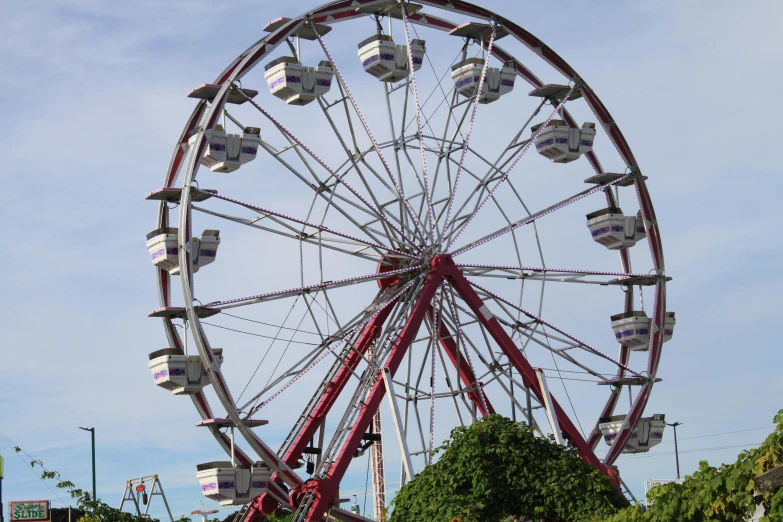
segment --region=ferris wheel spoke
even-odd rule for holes
[[[289,146],[283,149],[276,149],[262,140],[263,148],[269,152],[276,159],[314,190],[316,194],[320,195],[325,191],[330,193],[330,198],[326,204],[334,205],[332,198],[336,193],[336,187],[339,185],[340,179],[331,175],[325,180],[321,180],[310,163],[300,149],[299,143],[296,142],[289,133],[280,126],[276,126],[277,129],[288,142]],[[294,150],[301,161],[316,183],[315,187],[307,181],[305,177],[295,169],[292,165],[281,158],[283,153],[290,149]],[[371,211],[348,200],[342,196],[339,196],[343,201],[350,204],[363,212],[372,214]],[[340,172],[348,162],[352,163],[354,168],[357,168],[353,156],[349,154],[348,160],[336,170]],[[346,212],[339,209],[343,215],[348,216]],[[349,169],[342,175],[348,175]],[[391,232],[387,229],[386,233],[391,235]],[[363,157],[366,153],[360,154],[359,157]],[[328,183],[332,180],[334,180],[331,185]],[[318,103],[322,103],[321,97]],[[338,138],[342,139],[339,133]]]
[[[402,192],[404,190],[404,185],[399,155],[399,149],[398,142],[404,146],[404,129],[400,135],[400,139],[396,138],[390,95],[391,94],[388,83],[384,81],[384,87],[387,110],[388,121],[390,130],[390,135],[392,138],[391,145],[393,148],[393,153],[398,183]],[[425,241],[421,227],[414,224],[409,223],[410,216],[409,212],[411,196],[404,198],[399,195],[392,201],[399,204],[399,214],[406,228],[414,237],[418,237],[420,241]]]
[[[492,298],[497,302],[503,303],[507,306],[519,311],[531,319],[559,333],[578,345],[575,347],[597,356],[631,373],[640,378],[644,378],[644,376],[618,361],[594,348],[586,343],[568,333],[562,329],[544,320],[538,316],[516,305],[472,281],[468,280],[469,284],[488,296]],[[561,354],[563,352],[554,352],[552,353]]]
[[[263,140],[261,140],[260,147],[267,151],[279,162],[312,190],[318,196],[325,200],[327,205],[333,207],[339,211],[341,215],[353,224],[360,230],[377,243],[381,242],[378,238],[367,229],[362,227],[353,215],[336,203],[335,198],[355,209],[370,216],[378,216],[373,211],[346,198],[346,197],[336,193],[341,178],[337,177],[331,185],[326,181],[321,180],[312,169],[309,169],[316,183],[310,182],[307,178],[288,162],[280,156],[284,150],[278,150]],[[376,232],[377,236],[386,237],[386,233]],[[330,196],[325,196],[326,192]]]
[[[253,296],[221,301],[214,301],[204,306],[221,310],[236,307],[249,305],[296,296],[304,295],[323,290],[334,289],[377,280],[387,278],[394,275],[408,273],[419,269],[419,267],[410,267],[401,269],[334,281],[330,281],[292,289],[266,293]]]
[[[478,110],[479,103],[481,99],[481,93],[485,83],[489,66],[489,62],[496,35],[496,28],[493,24],[482,69],[482,73],[479,82],[478,87],[475,92],[475,100],[473,104],[472,113],[467,132],[464,141],[458,169],[455,175],[454,184],[450,196],[444,226],[444,233],[448,232],[453,204],[457,194],[459,186],[459,182],[467,153]],[[483,49],[483,39],[482,41],[482,51]]]
[[[384,211],[379,200],[373,191],[370,185],[365,178],[359,165],[361,163],[372,173],[374,178],[380,182],[389,192],[395,193],[394,189],[364,159],[368,152],[359,154],[359,147],[355,137],[353,123],[351,119],[347,104],[346,97],[342,96],[340,102],[344,107],[355,153],[351,152],[342,135],[337,129],[334,121],[329,113],[329,109],[334,105],[327,105],[325,101],[319,96],[318,103],[332,130],[339,142],[353,168],[361,180],[364,187],[376,207],[383,212]],[[387,230],[387,234],[392,235],[394,230],[388,228],[384,221],[380,221]],[[400,236],[395,236],[395,241],[401,242]]]
[[[470,216],[460,228],[455,233],[450,239],[447,247],[447,251],[454,242],[458,240],[461,235],[470,225],[475,218],[481,211],[487,202],[505,181],[527,152],[536,139],[543,131],[549,123],[561,110],[577,85],[574,84],[546,121],[541,126],[534,135],[527,143],[502,177],[494,186],[483,200],[477,206]]]
[[[395,178],[367,122],[361,112],[358,105],[334,60],[321,35],[316,31],[316,35],[333,69],[341,88],[345,92],[345,97],[349,100],[361,122],[363,127],[388,175],[397,192],[402,201],[406,201],[404,192],[402,188]],[[421,230],[423,226],[416,216],[412,208],[406,206],[409,216],[413,219],[415,227]],[[410,243],[415,247],[410,237],[400,230],[397,231]],[[422,237],[426,231],[422,230]]]
[[[378,209],[347,182],[344,177],[330,167],[298,138],[278,121],[267,111],[249,97],[243,93],[247,101],[266,117],[282,132],[291,138],[300,147],[304,150],[332,176],[340,180],[340,183],[344,186],[370,210],[405,239],[409,241],[411,247],[418,249],[411,241],[409,237],[390,220],[386,213]],[[375,148],[380,156],[379,150],[373,139]]]
[[[444,282],[446,300],[450,314],[450,318],[454,326],[454,335],[446,339],[442,344],[456,368],[462,382],[468,389],[473,387],[474,391],[468,392],[468,396],[473,403],[481,412],[483,417],[496,412],[489,400],[476,376],[475,367],[467,349],[468,339],[463,329],[463,325],[459,318],[458,312],[455,306],[453,289],[448,282]],[[440,323],[445,333],[450,333],[445,323]],[[464,348],[462,351],[454,340],[460,340]],[[466,364],[460,364],[463,357]]]
[[[558,268],[517,266],[462,264],[457,264],[466,276],[496,278],[514,280],[528,280],[554,282],[572,282],[586,284],[596,284],[604,286],[621,286],[633,283],[638,284],[654,284],[658,277],[655,275],[589,270],[562,269]],[[593,276],[602,278],[586,280],[582,278]]]
[[[533,415],[528,415],[528,409],[518,401],[509,387],[503,381],[500,377],[506,377],[522,389],[528,388],[514,379],[510,369],[507,376],[503,369],[503,364],[496,358],[490,345],[489,338],[483,325],[477,320],[481,329],[483,338],[486,345],[486,352],[482,351],[470,337],[461,332],[461,336],[465,339],[466,355],[471,348],[486,369],[485,375],[492,375],[494,380],[500,387],[513,404],[517,408],[531,420]],[[456,323],[456,316],[461,311],[471,318],[478,319],[470,310],[464,308],[457,303],[453,287],[450,291],[450,306],[453,310],[451,320]],[[480,392],[485,401],[489,401],[485,392],[487,383],[483,383],[484,376],[473,378],[473,385],[476,389],[480,388]],[[541,429],[533,420],[533,427],[543,436]],[[489,354],[489,360],[485,357],[485,353]]]
[[[328,249],[370,261],[377,264],[382,256],[370,256],[362,253],[362,251],[369,247],[362,246],[354,250],[347,250],[328,243],[329,239],[327,238],[317,240],[309,237],[304,237],[300,234],[294,234],[259,225],[255,222],[264,218],[260,216],[253,219],[242,218],[201,208],[194,205],[192,209],[199,212],[215,216],[260,230],[292,239],[301,242]],[[335,243],[338,240],[332,239]]]
[[[410,76],[410,87],[412,88],[414,105],[416,110],[417,128],[422,171],[424,186],[425,197],[427,205],[427,214],[430,226],[428,235],[433,240],[436,232],[435,214],[432,205],[432,191],[435,189],[430,187],[427,170],[426,157],[424,145],[422,118],[422,108],[419,101],[415,70],[413,63],[413,57],[409,23],[407,15],[407,9],[403,3],[401,10],[406,39],[406,45]]]
[[[471,153],[488,166],[487,173],[481,178],[471,173],[478,183],[467,199],[460,207],[457,213],[458,216],[475,196],[477,200],[473,212],[478,208],[480,199],[483,194],[488,191],[488,187],[491,182],[501,178],[507,173],[502,170],[514,159],[513,152],[517,148],[525,146],[531,141],[531,139],[519,141],[519,139],[534,117],[538,114],[545,103],[545,100],[540,103],[514,136],[506,147],[495,161],[491,162],[473,148],[468,149]],[[522,204],[521,198],[512,185],[512,188]],[[508,183],[511,184],[511,180],[506,178]],[[452,222],[452,228],[450,232],[454,230]]]
[[[525,218],[519,220],[466,245],[456,250],[452,254],[454,257],[487,243],[523,226],[530,224],[543,217],[597,192],[601,192],[608,186],[615,184],[631,175],[632,174],[628,174],[618,179],[590,189],[587,189],[577,194],[552,205]],[[476,216],[475,212],[472,216]]]
[[[329,241],[329,239],[322,239],[320,234],[316,235],[315,233],[307,234],[301,232],[297,229],[288,225],[282,220],[289,221],[323,232],[334,235],[347,240],[348,244],[357,245],[363,245],[372,248],[381,256],[386,255],[383,253],[392,253],[404,258],[413,259],[419,259],[418,256],[377,243],[364,240],[355,236],[343,233],[322,225],[317,224],[278,212],[238,200],[220,195],[214,193],[213,198],[220,199],[249,209],[260,213],[261,215],[252,220],[246,220],[249,222],[255,222],[268,218],[292,231],[294,233],[299,236],[298,239],[305,239],[317,236],[319,241],[324,240]],[[331,239],[331,241],[346,242],[335,239]]]
[[[329,342],[335,341],[336,346],[343,345],[376,317],[383,314],[385,310],[396,303],[400,297],[412,287],[417,282],[418,278],[407,283],[391,296],[379,303],[374,307],[372,312],[364,311],[360,314],[362,317],[352,321],[350,325],[343,328],[344,333],[339,332],[332,335]],[[260,410],[281,394],[323,360],[329,355],[334,353],[332,349],[329,349],[313,360],[306,368],[292,376],[292,378],[283,386],[261,403],[254,406],[247,412],[247,418],[251,417]],[[258,401],[269,389],[266,389],[254,396],[254,400]],[[341,358],[337,357],[336,365],[342,366]],[[346,378],[350,377],[349,373]],[[348,349],[350,354],[350,346]]]
[[[376,310],[368,320],[366,312],[362,312],[340,331],[350,331],[348,336],[352,341],[344,343],[340,356],[335,360],[315,393],[282,445],[280,453],[286,453],[286,459],[298,459],[305,444],[310,440],[361,361],[368,362],[365,354],[375,340],[380,329],[387,320],[397,301],[407,288],[402,288],[389,297],[384,290],[379,292],[370,308]],[[355,325],[360,319],[364,319],[360,325]]]
[[[522,325],[504,303],[487,294],[480,292],[496,303],[507,315],[512,320],[509,322],[495,315],[495,318],[512,331],[526,338],[527,340],[521,351],[524,352],[529,342],[533,342],[570,363],[599,379],[596,383],[609,379],[605,375],[579,362],[563,349],[553,349],[549,340],[561,342],[571,348],[581,348],[585,347],[584,343],[576,342],[569,338],[559,337],[538,329],[544,326],[541,322],[531,321],[532,325]],[[493,355],[493,360],[490,364],[484,361],[491,372],[494,367],[504,366]],[[472,312],[457,305],[458,309],[470,317],[476,317]],[[489,348],[489,343],[482,325],[482,332]],[[621,371],[624,366],[619,367]],[[536,334],[544,339],[540,339]]]

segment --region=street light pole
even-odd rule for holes
[[[93,501],[97,500],[96,493],[96,483],[95,460],[95,427],[88,428],[80,427],[78,428],[82,430],[91,432],[92,454],[92,495]]]
[[[676,427],[682,425],[679,421],[674,423],[665,423],[669,426],[672,426],[674,430],[675,455],[676,460],[677,480],[681,479],[680,478],[679,455],[678,457],[678,453],[677,432]]]
[[[4,512],[2,500],[2,484],[4,469],[4,461],[2,456],[0,454],[0,522],[4,522]]]

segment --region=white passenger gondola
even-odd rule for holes
[[[359,43],[359,49],[358,54],[365,71],[385,82],[393,82],[407,78],[410,72],[408,50],[407,45],[396,45],[390,35],[376,34]],[[413,39],[410,48],[413,65],[413,70],[417,71],[421,68],[426,50],[425,40]]]
[[[656,414],[650,417],[640,419],[636,427],[631,433],[627,443],[623,450],[623,453],[645,453],[662,441],[664,429],[666,425],[665,420],[665,415],[661,414]],[[618,415],[610,417],[604,418],[599,421],[599,427],[607,445],[612,446],[625,421],[626,415]]]
[[[231,461],[197,464],[197,477],[203,494],[207,497],[218,502],[222,505],[241,505],[246,504],[266,491],[271,472],[265,464],[257,463],[251,468],[238,466],[233,468]]]
[[[642,351],[648,349],[650,334],[651,320],[644,311],[632,311],[611,316],[611,325],[616,338],[619,343],[635,351]]]
[[[585,122],[581,129],[569,127],[564,120],[552,119],[535,140],[536,149],[538,153],[556,163],[567,163],[577,159],[582,155],[592,150],[596,131],[594,123]],[[543,123],[532,126],[531,131],[534,136]]]
[[[200,160],[201,164],[205,165],[213,172],[227,173],[235,171],[242,165],[255,159],[260,141],[260,129],[253,127],[245,128],[242,134],[227,134],[222,125],[218,124],[214,129],[205,130],[206,143]],[[193,147],[198,134],[194,133],[188,141],[189,146]]]
[[[647,351],[649,347],[650,337],[652,325],[652,319],[648,317],[644,311],[632,311],[611,316],[611,325],[618,342],[634,351]],[[664,321],[664,328],[663,343],[667,342],[673,337],[673,329],[676,322],[674,312],[667,312]]]
[[[482,86],[479,98],[479,103],[487,104],[494,101],[513,90],[516,76],[516,72],[513,62],[504,63],[503,68],[487,67],[486,77]],[[480,58],[468,58],[452,66],[452,79],[458,92],[462,95],[469,98],[475,95],[480,83],[485,61]]]
[[[271,93],[291,105],[306,105],[318,97],[325,94],[329,91],[334,73],[333,69],[329,61],[321,61],[317,67],[305,67],[295,57],[286,56],[275,59],[265,66],[265,77]]]
[[[643,220],[640,214],[633,216],[624,216],[620,208],[610,207],[586,215],[587,225],[594,241],[605,246],[609,249],[616,250],[630,247],[646,236],[646,233]]]
[[[172,392],[172,394],[176,395],[197,393],[210,383],[207,373],[201,362],[200,357],[184,355],[179,349],[166,348],[149,354],[149,368],[157,385]],[[219,366],[223,363],[222,349],[217,348],[213,351]]]
[[[154,265],[159,268],[167,271],[172,275],[180,274],[178,242],[178,228],[164,227],[155,230],[148,234],[146,245]],[[191,247],[191,254],[194,273],[204,266],[213,262],[216,258],[217,250],[220,243],[219,230],[205,230],[200,238],[196,237],[192,238]]]

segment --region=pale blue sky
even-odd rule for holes
[[[261,27],[278,16],[292,16],[316,4],[308,2],[237,1],[225,6],[209,2],[35,0],[19,3],[0,20],[0,107],[3,113],[2,214],[8,240],[2,244],[2,322],[5,339],[0,374],[0,432],[81,487],[89,487],[89,436],[77,426],[97,426],[98,493],[109,504],[118,504],[125,479],[159,473],[175,515],[199,508],[202,497],[195,479],[195,464],[218,457],[216,443],[193,428],[193,408],[155,388],[146,367],[146,355],[164,342],[159,323],[145,317],[158,304],[153,275],[142,240],[154,223],[155,209],[142,196],[158,187],[173,144],[194,102],[183,96],[194,86],[211,81],[224,65],[262,35]],[[779,338],[782,247],[779,239],[781,174],[777,142],[780,112],[774,91],[783,78],[783,43],[778,26],[783,10],[780,2],[674,1],[583,2],[572,0],[555,4],[485,0],[479,3],[516,21],[558,51],[591,83],[621,126],[645,172],[659,218],[671,283],[668,300],[678,319],[676,338],[666,346],[658,384],[647,410],[680,422],[682,472],[692,472],[701,458],[714,463],[732,460],[741,447],[706,452],[697,450],[761,442],[769,429],[704,438],[694,437],[770,426],[781,404],[783,358]],[[644,479],[674,476],[673,446],[670,435],[649,456],[620,458],[624,478],[638,494]],[[55,507],[61,504],[2,442],[0,452],[6,459],[4,501],[50,497]]]

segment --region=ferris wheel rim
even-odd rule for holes
[[[332,8],[351,3],[342,1],[328,3],[288,23],[276,32],[269,35],[250,47],[224,71],[219,79],[223,79],[221,92],[215,100],[225,97],[232,82],[247,72],[272,49],[262,55],[257,52],[279,37],[276,42],[278,44],[310,16],[317,15],[324,16]],[[616,135],[622,137],[615,125],[611,133],[607,133],[623,159],[633,163],[628,167],[635,171],[637,196],[646,220],[650,222],[652,232],[647,238],[656,270],[663,276],[663,255],[651,200],[644,181],[639,173],[635,160],[623,138],[619,147],[615,141]],[[210,360],[211,350],[199,322],[200,318],[196,312],[190,286],[191,275],[184,270],[181,279],[188,318],[193,327],[194,336],[200,355],[206,360]],[[650,381],[637,396],[637,403],[643,406],[632,408],[632,412],[638,411],[638,417],[642,415],[643,407],[649,397],[660,357],[661,337],[651,339],[648,367],[653,370],[650,374]],[[215,102],[207,111],[207,103],[202,101],[198,103],[181,136],[178,145],[203,116],[214,121],[222,104]],[[190,190],[183,190],[182,195],[179,224],[180,244],[187,244],[190,233],[189,226],[191,217],[185,213],[191,211]],[[512,23],[488,11],[468,3],[456,0],[450,3],[457,12],[466,13],[480,18],[485,15],[489,19],[494,17],[506,23]],[[226,408],[230,418],[238,423],[237,427],[251,446],[260,453],[275,453],[264,446],[255,434],[247,429],[243,431],[238,411],[234,411],[236,420],[227,406]],[[665,306],[665,277],[660,277],[656,287],[655,308],[655,316],[662,317]],[[593,97],[597,109],[591,107],[602,123],[611,117],[596,95],[587,86],[587,90]],[[190,157],[185,178],[184,187],[189,188],[198,167],[196,153]],[[177,163],[178,159],[175,151],[166,178],[166,186],[171,186],[175,181],[177,173],[182,165]],[[169,300],[169,290],[170,276],[166,274],[165,276],[159,276],[159,290],[161,302]],[[542,56],[543,59],[558,70],[566,64],[562,59]],[[217,381],[213,387],[217,390],[226,384],[217,385],[222,379],[219,368],[213,367],[212,373]],[[189,266],[188,252],[181,248],[180,257],[180,266]],[[421,3],[442,9],[447,2],[421,0]],[[635,421],[629,411],[627,423],[629,427],[622,432],[629,435]],[[278,471],[285,477],[292,478],[297,475],[291,470],[281,467]],[[170,321],[165,325],[170,341],[176,333]],[[623,262],[624,273],[630,273],[630,263]],[[588,159],[595,169],[599,169],[596,157],[594,162],[588,155]],[[513,33],[518,40],[529,46],[530,42],[522,39],[517,34]],[[217,433],[213,432],[224,447],[226,442],[220,438]],[[371,2],[360,2],[364,4],[378,3],[383,0],[375,0]],[[199,132],[200,137],[208,126],[204,125]],[[621,448],[620,438],[613,448]],[[197,141],[203,147],[203,140],[201,136]],[[288,29],[287,35],[282,36],[284,29]],[[611,191],[607,191],[607,197],[611,198]],[[159,215],[159,223],[164,220]],[[179,343],[172,340],[172,345]],[[160,215],[166,213],[161,209]],[[235,403],[231,401],[232,406],[236,407]],[[529,34],[520,28],[524,34]],[[225,391],[229,392],[226,385]]]

